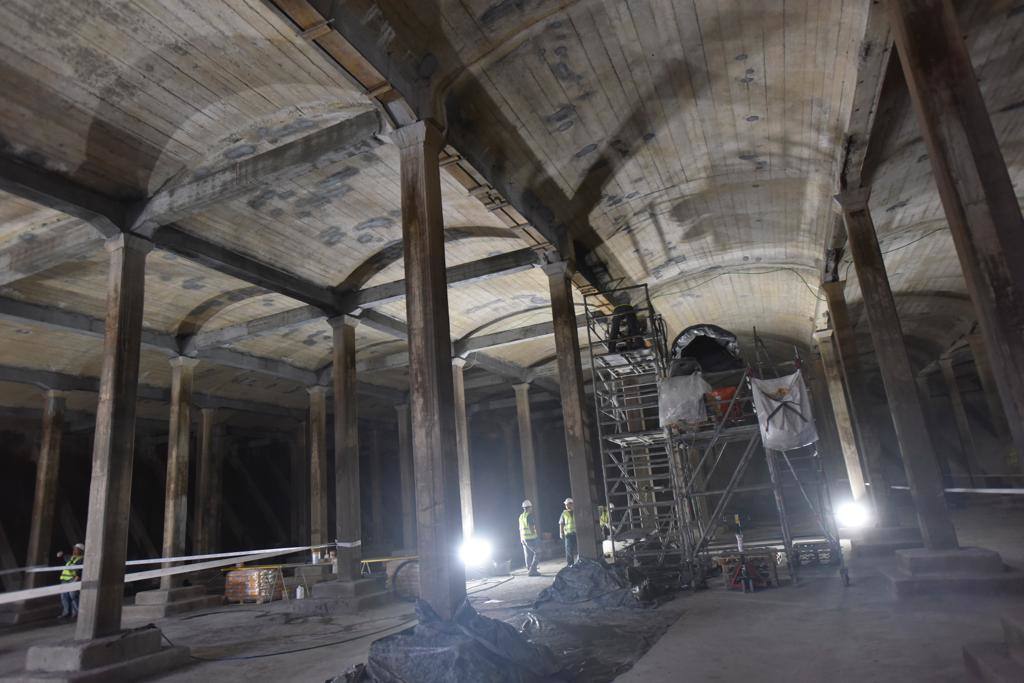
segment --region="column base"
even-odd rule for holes
[[[201,585],[178,587],[166,590],[162,589],[140,592],[136,594],[134,605],[128,605],[124,607],[125,616],[146,619],[156,619],[186,612],[214,607],[223,604],[223,595],[207,595],[205,586]]]
[[[50,596],[29,600],[0,607],[0,625],[19,625],[39,621],[56,619],[62,612],[59,596]]]
[[[183,666],[189,661],[189,650],[185,647],[162,647],[160,630],[151,625],[142,628],[125,631],[116,635],[87,641],[69,641],[52,645],[31,646],[26,657],[26,670],[2,681],[56,681],[95,682],[117,680],[139,680]]]
[[[923,541],[919,529],[913,526],[870,527],[861,529],[839,529],[840,538],[851,538],[851,554],[856,557],[875,557],[891,555],[900,550],[918,548],[923,547]]]
[[[950,593],[983,595],[1017,594],[1024,593],[1024,573],[1004,565],[1000,555],[994,551],[978,548],[967,548],[941,551],[917,548],[896,551],[897,566],[882,568],[882,574],[888,580],[892,594],[897,599],[911,596]]]
[[[352,581],[328,581],[316,584],[312,591],[312,597],[302,600],[295,600],[290,603],[292,612],[323,616],[335,614],[359,612],[368,609],[388,604],[394,600],[392,593],[386,589],[386,582],[380,578],[365,578]]]

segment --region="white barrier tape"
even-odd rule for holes
[[[322,545],[264,549],[257,549],[198,555],[167,557],[126,561],[125,566],[133,566],[151,564],[159,564],[197,560],[217,559],[231,557],[236,557],[249,554],[271,552],[278,554],[286,554],[314,549],[334,547],[334,544],[320,544]],[[28,573],[39,573],[61,571],[68,569],[80,569],[84,566],[76,563],[76,565],[42,566],[9,569],[0,572],[2,574],[21,572]]]
[[[228,559],[219,559],[187,565],[129,573],[125,575],[124,582],[127,583],[198,571],[265,559],[272,557],[295,552],[296,548],[285,548],[259,552],[242,556],[238,556]],[[56,585],[5,593],[0,593],[0,605],[8,603],[14,603],[36,598],[81,590],[82,581],[75,581]],[[297,549],[304,550],[320,546],[308,546]]]
[[[352,542],[348,542],[336,541],[336,546],[343,548],[353,548],[361,546],[361,539]]]

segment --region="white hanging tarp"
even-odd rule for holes
[[[671,425],[682,426],[703,423],[707,418],[704,395],[713,389],[698,372],[689,375],[665,378],[659,385],[659,413],[661,426],[666,427]]]
[[[775,379],[751,379],[754,403],[765,448],[785,451],[808,445],[816,441],[818,437],[815,428],[810,399],[801,372],[797,371],[793,374]]]

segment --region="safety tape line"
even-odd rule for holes
[[[336,547],[348,548],[361,547],[361,539],[352,542],[348,542],[336,541]]]
[[[326,547],[321,545],[259,551],[241,556],[236,555],[228,559],[218,559],[192,564],[129,573],[125,575],[124,582],[127,583],[217,568],[230,565],[251,562],[298,551]],[[81,580],[61,584],[5,593],[0,593],[0,605],[10,603],[20,602],[26,600],[80,590],[82,586]]]
[[[286,554],[314,549],[332,548],[336,544],[321,544],[319,545],[264,549],[257,549],[227,552],[198,555],[167,557],[126,561],[125,566],[133,566],[151,564],[160,564],[198,560],[220,559],[258,553],[273,552],[277,554]],[[79,564],[75,565],[41,566],[16,568],[0,571],[0,575],[21,572],[30,573],[58,572],[67,569],[82,569],[84,565]]]
[[[944,491],[951,493],[972,493],[987,494],[1010,495],[1024,495],[1024,488],[945,488]],[[910,491],[910,486],[891,486],[892,489]]]

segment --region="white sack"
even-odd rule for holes
[[[698,372],[690,375],[665,378],[659,386],[659,413],[661,426],[697,424],[706,421],[707,417],[704,395],[713,389]]]
[[[798,448],[817,441],[818,437],[815,428],[810,399],[801,372],[797,371],[793,374],[775,379],[751,379],[754,403],[765,448],[784,451]]]

